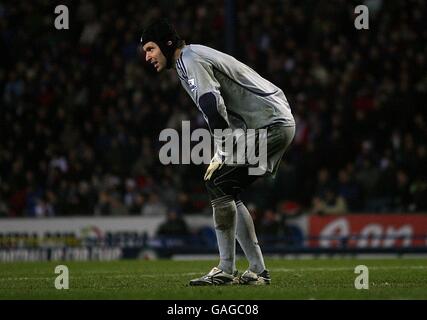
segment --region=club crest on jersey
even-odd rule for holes
[[[197,89],[197,85],[195,84],[195,80],[193,79],[188,79],[188,82],[191,92],[193,92]]]

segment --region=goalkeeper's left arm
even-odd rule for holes
[[[192,54],[191,57],[180,58],[177,63],[177,67],[187,82],[186,90],[191,96],[193,100],[197,105],[207,123],[214,140],[216,151],[205,174],[204,179],[209,180],[214,172],[222,167],[228,156],[232,156],[231,151],[225,148],[228,139],[233,139],[232,132],[229,123],[225,104],[220,92],[220,85],[214,76],[211,64],[203,59],[197,54]],[[221,135],[215,129],[221,129]]]

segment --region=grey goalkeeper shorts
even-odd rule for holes
[[[276,174],[280,164],[283,156],[285,152],[293,140],[295,133],[295,126],[274,125],[267,128],[267,166],[264,168],[267,175],[271,175],[274,177]]]
[[[275,177],[283,156],[291,143],[295,135],[295,126],[285,126],[281,124],[275,124],[263,129],[267,129],[266,134],[267,155],[265,163],[261,162],[255,165],[230,165],[226,163],[218,170],[214,172],[210,180],[206,181],[206,187],[210,196],[211,200],[227,195],[237,198],[241,191],[254,182],[259,177],[268,175]],[[257,131],[255,141],[255,150],[260,150],[258,142],[263,140],[258,139],[259,131]],[[251,174],[249,170],[255,166],[263,174]]]

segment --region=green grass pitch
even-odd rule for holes
[[[188,287],[188,280],[206,273],[217,261],[208,260],[194,261],[155,260],[151,261],[140,260],[105,262],[42,262],[0,263],[0,299],[161,299],[184,299],[195,300],[199,299],[230,300],[251,299],[255,300],[272,299],[427,299],[427,261],[420,259],[389,259],[381,260],[371,259],[367,260],[349,259],[303,259],[297,260],[267,259],[266,263],[271,272],[272,282],[271,286],[244,286],[238,285],[228,286]],[[54,268],[60,264],[65,264],[69,269],[69,290],[57,290],[54,286],[55,277]],[[357,265],[366,265],[369,269],[369,290],[357,290],[354,286],[355,279],[358,275],[353,272]],[[247,265],[245,261],[239,259],[237,263],[239,271],[244,271]]]

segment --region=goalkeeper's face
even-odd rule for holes
[[[166,58],[162,52],[159,46],[154,42],[150,41],[151,42],[147,42],[143,47],[143,50],[145,54],[145,59],[148,63],[152,64],[155,69],[159,72],[165,69],[167,63]]]

